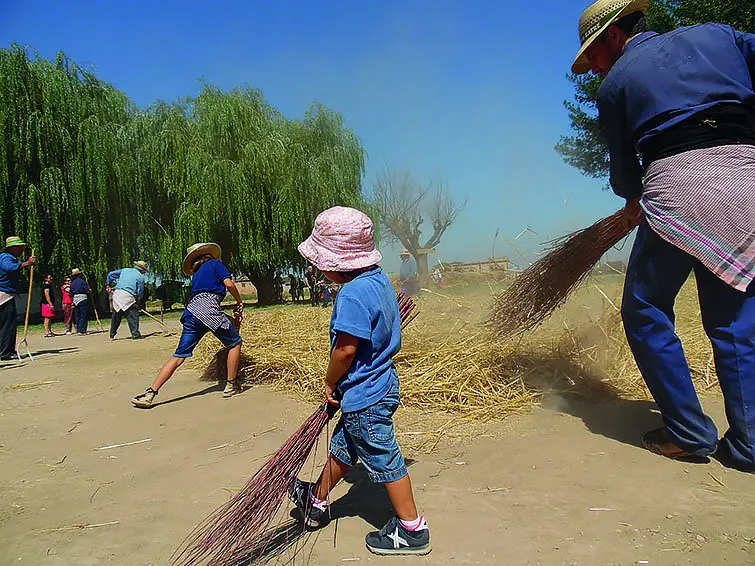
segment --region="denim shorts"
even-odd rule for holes
[[[185,312],[181,320],[183,325],[183,329],[178,346],[172,357],[185,358],[191,357],[194,349],[205,334],[212,332],[216,338],[220,340],[226,348],[231,348],[243,342],[242,339],[235,327],[229,324],[227,328],[220,328],[214,331],[210,330],[206,325],[189,312]]]
[[[371,480],[377,483],[389,483],[403,478],[408,472],[394,432],[393,416],[400,403],[400,397],[398,380],[384,398],[372,405],[359,411],[343,413],[333,432],[330,449],[331,454],[346,465],[353,466],[360,460],[364,466]]]

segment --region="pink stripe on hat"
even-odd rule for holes
[[[302,256],[322,271],[346,272],[364,268],[378,263],[382,258],[381,252],[375,249],[373,223],[367,215],[354,208],[337,206],[324,211],[317,216],[311,236],[299,245],[298,249]]]

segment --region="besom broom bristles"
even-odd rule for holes
[[[486,323],[498,338],[506,338],[532,329],[540,324],[558,307],[566,301],[572,291],[581,283],[604,254],[631,231],[626,224],[623,209],[585,229],[573,233],[553,242],[556,248],[518,275],[510,287],[495,297],[491,315]]]
[[[216,510],[194,529],[174,555],[173,564],[177,566],[195,566],[201,563],[216,566],[236,565],[241,560],[254,563],[265,558],[268,542],[275,547],[274,538],[280,535],[269,528],[286,497],[289,484],[296,478],[316,445],[319,437],[328,422],[338,409],[326,403],[318,408],[231,500]],[[399,308],[401,329],[405,328],[419,314],[413,299],[400,293],[397,297]]]
[[[188,536],[175,556],[173,564],[177,566],[194,566],[204,563],[215,566],[223,566],[237,563],[239,559],[254,550],[260,555],[264,555],[264,543],[260,549],[259,534],[267,530],[286,497],[288,486],[302,469],[326,424],[336,411],[329,405],[325,404],[316,410],[251,479],[238,494],[208,517]]]

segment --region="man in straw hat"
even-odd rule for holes
[[[71,278],[70,293],[72,297],[74,306],[74,317],[77,333],[79,336],[88,335],[88,316],[89,296],[91,292],[90,288],[80,269],[74,267],[71,272]]]
[[[140,408],[151,408],[154,399],[160,389],[171,377],[187,358],[191,357],[194,349],[205,334],[212,332],[228,350],[227,363],[227,382],[222,396],[227,398],[241,392],[237,377],[242,341],[238,331],[243,315],[243,305],[241,297],[229,271],[220,259],[222,254],[220,246],[214,243],[199,243],[190,247],[183,262],[182,270],[185,275],[192,277],[191,292],[190,298],[181,319],[183,329],[177,349],[170,360],[164,365],[153,383],[145,392],[134,397],[131,401],[134,406]],[[233,325],[221,309],[221,303],[225,296],[229,291],[236,301]]]
[[[132,339],[138,339],[142,338],[139,328],[139,314],[140,304],[144,296],[145,284],[145,275],[149,269],[145,261],[135,261],[133,267],[116,270],[109,272],[107,278],[107,291],[112,293],[113,310],[110,329],[110,339],[114,340],[123,317],[125,314]]]
[[[610,181],[615,192],[628,201],[624,212],[629,225],[640,225],[626,275],[622,312],[626,333],[638,366],[660,410],[665,426],[644,434],[643,445],[655,453],[675,459],[703,459],[713,455],[732,467],[755,473],[755,284],[755,95],[752,76],[755,69],[755,36],[716,23],[681,28],[663,35],[645,31],[644,14],[651,0],[598,0],[583,13],[579,27],[582,46],[571,70],[579,74],[591,70],[604,78],[597,95],[600,119],[610,154]],[[693,270],[697,282],[703,326],[711,341],[730,428],[719,441],[716,427],[700,405],[680,341],[674,329],[674,303],[679,290]]]
[[[17,313],[15,301],[15,296],[19,293],[20,271],[36,264],[36,257],[30,256],[24,263],[19,260],[27,245],[19,236],[8,236],[5,242],[5,251],[0,254],[0,360],[8,360],[16,358],[17,320]]]

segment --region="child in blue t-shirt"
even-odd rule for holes
[[[331,519],[327,499],[330,491],[351,467],[361,461],[373,481],[384,484],[396,513],[380,531],[369,533],[366,538],[367,549],[380,555],[425,554],[430,552],[430,535],[425,519],[418,514],[407,469],[394,432],[393,416],[400,403],[398,377],[392,359],[401,347],[400,315],[396,296],[390,281],[378,264],[382,255],[374,248],[373,224],[365,214],[352,208],[334,207],[318,215],[311,237],[299,246],[299,252],[331,281],[342,286],[334,305],[330,326],[331,356],[325,382],[325,393],[328,403],[341,408],[342,415],[333,432],[329,458],[317,482],[312,484],[295,478],[289,488],[289,495],[302,513],[307,526],[316,528],[326,525]]]
[[[190,247],[184,260],[182,270],[188,276],[192,276],[191,295],[181,319],[183,328],[177,349],[171,358],[160,371],[153,384],[145,392],[134,397],[131,401],[136,408],[150,408],[161,387],[167,382],[187,358],[192,356],[193,351],[204,335],[211,331],[219,339],[228,350],[227,365],[227,382],[222,396],[227,398],[241,392],[241,388],[237,380],[237,376],[242,340],[238,330],[243,314],[243,303],[239,292],[232,279],[230,272],[221,260],[221,247],[214,243],[200,243]],[[233,325],[221,309],[221,303],[228,291],[236,301]]]

